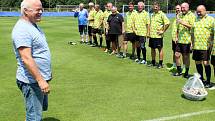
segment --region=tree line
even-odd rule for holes
[[[127,4],[131,1],[132,1],[136,4],[141,0],[41,0],[42,3],[44,8],[55,8],[57,4],[58,5],[77,5],[81,2],[86,4],[90,2],[95,2],[95,1],[102,6],[106,4],[107,2],[111,2],[115,3],[116,2],[117,7],[122,7],[122,5]],[[186,2],[190,3],[190,8],[193,10],[195,10],[197,6],[201,4],[205,5],[208,11],[215,11],[215,0],[168,0],[168,9],[170,10],[174,9],[174,6],[177,4],[181,4],[182,2]],[[16,8],[20,7],[20,4],[22,0],[0,0],[1,4],[1,7]],[[167,0],[156,0],[157,1],[161,4],[161,8],[164,10],[166,10],[167,8]],[[149,4],[152,4],[155,0],[145,0],[145,2],[147,5],[149,1]]]

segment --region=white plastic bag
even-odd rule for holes
[[[208,93],[205,89],[203,84],[200,78],[201,77],[198,73],[194,73],[194,76],[190,77],[182,89],[183,95],[184,93],[185,98],[192,100],[202,100],[206,97]]]

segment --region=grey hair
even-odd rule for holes
[[[26,1],[28,0],[23,0],[21,3],[21,7],[20,5],[21,9],[21,13],[22,17],[24,14],[24,10],[25,8],[29,8],[30,7],[30,3],[28,2]]]

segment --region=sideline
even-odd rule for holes
[[[215,108],[214,110],[208,110],[196,112],[189,113],[178,115],[166,117],[162,117],[154,119],[146,120],[141,120],[144,121],[166,121],[171,120],[184,118],[198,115],[211,113],[215,112]]]

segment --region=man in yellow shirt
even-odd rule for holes
[[[126,12],[125,20],[126,24],[125,23],[126,27],[125,28],[126,32],[123,45],[124,53],[123,52],[123,57],[126,57],[126,55],[128,47],[128,42],[129,40],[132,44],[132,52],[130,58],[130,59],[134,59],[135,47],[136,49],[135,44],[136,36],[134,30],[134,18],[137,12],[138,11],[134,10],[134,4],[135,3],[131,2],[129,4],[129,10],[130,11]]]
[[[95,9],[94,8],[94,3],[90,2],[89,5],[89,7],[88,14],[89,12],[88,17],[88,28],[89,42],[90,46],[92,43],[92,35],[93,31],[92,30],[94,22]]]
[[[210,52],[212,48],[212,45],[214,37],[214,18],[206,14],[206,9],[204,5],[199,5],[197,8],[196,12],[198,17],[197,18],[195,21],[191,32],[192,32],[191,37],[193,48],[193,60],[195,60],[197,72],[201,75],[201,79],[203,82],[206,88],[210,88],[211,86],[210,82],[211,74],[211,69],[209,61],[210,57]],[[207,79],[208,80],[204,81],[203,71],[203,67],[202,64],[204,64],[205,71]]]
[[[176,43],[177,45],[176,41],[177,37],[176,38],[177,30],[177,25],[176,21],[177,15],[178,17],[181,12],[181,6],[180,5],[176,5],[175,7],[176,13],[176,17],[175,17],[173,22],[172,25],[172,34],[171,32],[172,36],[172,44],[173,58],[172,56],[173,60],[173,64],[172,67],[168,68],[167,69],[171,71],[171,70],[176,69],[176,64],[175,55]]]
[[[110,50],[110,42],[111,44],[110,38],[108,34],[106,32],[108,29],[108,25],[107,20],[110,14],[111,16],[112,12],[111,10],[113,6],[113,4],[109,2],[108,2],[106,6],[107,8],[104,12],[103,17],[104,15],[104,19],[103,22],[105,35],[106,43],[106,47],[105,52],[111,51]]]
[[[168,18],[166,16],[161,10],[160,12],[160,7],[159,3],[155,2],[154,1],[153,8],[153,14],[151,15],[150,30],[150,35],[149,46],[151,49],[151,53],[152,61],[150,65],[148,66],[156,66],[155,55],[156,57],[156,51],[155,49],[157,48],[159,52],[159,63],[157,67],[158,69],[163,68],[163,37],[165,32],[168,28],[170,24],[170,22]]]
[[[95,6],[94,20],[93,29],[93,36],[94,42],[92,46],[93,47],[98,46],[97,37],[96,35],[98,32],[100,40],[99,46],[100,48],[102,47],[102,43],[103,39],[102,40],[103,28],[103,13],[101,9],[100,11],[100,7],[97,3]]]
[[[137,59],[134,61],[142,64],[147,64],[146,59],[146,48],[145,46],[147,34],[148,36],[149,34],[150,21],[149,14],[144,10],[145,4],[142,2],[138,2],[138,11],[135,15],[134,20],[134,29],[136,36],[136,43],[135,43],[136,45]],[[141,62],[140,55],[140,54],[142,50],[142,54],[143,58]]]
[[[183,3],[182,2],[181,7],[182,14],[180,14],[178,19],[177,20],[178,25],[177,28],[177,41],[176,52],[175,54],[176,58],[177,72],[172,75],[175,76],[181,76],[182,74],[182,70],[180,64],[180,58],[182,54],[183,59],[183,63],[185,66],[186,70],[183,76],[185,77],[183,78],[188,78],[189,76],[188,71],[189,73],[190,60],[191,42],[191,29],[194,23],[196,18],[194,14],[189,10],[189,4],[187,3]]]

